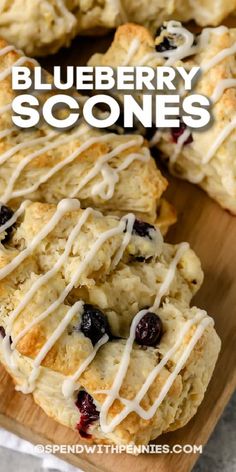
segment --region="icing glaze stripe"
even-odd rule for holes
[[[52,348],[61,336],[76,314],[81,314],[83,309],[83,304],[80,300],[71,307],[56,328],[53,333],[46,342],[36,357],[33,362],[33,368],[28,379],[29,380],[18,389],[24,393],[29,393],[33,391],[35,387],[35,382],[37,379],[40,372],[40,366],[42,362],[45,358],[48,353]]]
[[[236,126],[236,117],[234,117],[231,122],[226,125],[218,135],[215,140],[213,144],[205,155],[202,160],[203,164],[207,164],[213,157],[215,153],[224,142],[226,139],[231,133],[231,132],[235,130]]]
[[[88,207],[84,212],[71,232],[69,237],[66,243],[64,251],[55,264],[50,270],[43,275],[38,278],[31,286],[25,297],[21,301],[15,310],[10,313],[9,319],[9,323],[12,325],[23,309],[25,309],[27,305],[32,298],[38,290],[52,278],[60,269],[66,261],[72,249],[74,243],[80,232],[82,227],[90,215],[94,211]],[[15,337],[12,343],[12,349],[14,349],[21,338],[34,326],[40,322],[36,317],[31,323]]]
[[[117,394],[117,398],[125,404],[125,408],[108,424],[106,422],[101,424],[101,427],[104,433],[109,433],[113,431],[115,427],[133,411],[134,411],[142,418],[146,420],[150,419],[155,415],[156,411],[168,393],[176,378],[188,359],[194,347],[202,335],[207,326],[214,321],[211,318],[207,317],[205,312],[199,310],[199,311],[192,320],[187,321],[176,343],[165,355],[159,364],[151,371],[142,387],[136,396],[134,400],[127,400]],[[178,351],[191,327],[198,323],[200,320],[200,323],[183,353],[177,363],[175,368],[166,381],[159,395],[151,407],[147,411],[140,406],[140,403],[157,376],[165,366],[170,358]],[[97,393],[103,393],[107,391],[97,391]],[[111,393],[108,389],[107,394]]]
[[[107,423],[107,416],[110,408],[119,394],[119,392],[127,372],[130,360],[130,357],[135,337],[135,331],[138,324],[142,317],[149,311],[157,311],[161,302],[162,297],[167,294],[174,277],[176,269],[179,262],[189,247],[188,243],[182,243],[179,247],[170,265],[165,278],[161,285],[159,290],[156,296],[153,306],[148,310],[141,310],[134,318],[132,322],[130,331],[130,335],[126,342],[116,377],[113,383],[112,387],[103,404],[102,405],[100,415],[100,421],[101,427],[104,432],[108,431],[110,427]],[[118,422],[119,416],[116,419]],[[100,393],[104,393],[101,390]],[[113,429],[111,424],[111,430]]]
[[[30,255],[40,242],[43,239],[54,229],[66,212],[78,209],[80,208],[80,204],[78,200],[63,199],[65,200],[60,201],[58,205],[55,213],[51,219],[32,240],[27,248],[21,252],[8,264],[4,268],[0,269],[0,280],[1,280],[10,274],[21,263]]]
[[[14,224],[17,220],[25,211],[25,210],[30,203],[30,201],[24,201],[20,206],[14,213],[12,217],[3,225],[0,226],[0,234],[6,230]],[[0,209],[1,207],[1,202],[0,204]]]
[[[94,347],[93,351],[91,353],[85,360],[74,374],[66,379],[63,383],[62,388],[62,392],[65,398],[70,398],[73,394],[76,387],[75,385],[77,381],[83,373],[93,360],[101,346],[102,346],[107,342],[108,342],[109,338],[107,334],[105,334],[96,344]]]

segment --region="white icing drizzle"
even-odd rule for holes
[[[146,62],[155,58],[155,54],[159,57],[168,58],[164,65],[169,66],[174,65],[176,61],[180,60],[204,50],[208,45],[212,34],[220,36],[228,31],[228,27],[222,26],[215,28],[204,28],[198,38],[198,43],[195,47],[193,44],[194,36],[178,22],[170,21],[167,25],[167,31],[171,34],[179,34],[184,40],[184,42],[174,50],[165,51],[161,53],[150,53],[138,62],[141,64],[143,60]],[[202,165],[209,163],[221,145],[228,136],[236,127],[234,118],[231,123],[229,123],[216,139],[208,151],[206,155],[202,160]],[[226,58],[236,53],[236,44],[234,44],[230,47],[222,50],[206,63],[201,65],[201,70],[203,74],[208,72],[213,67],[220,63]],[[222,79],[216,86],[211,97],[210,97],[213,105],[219,101],[225,90],[236,86],[236,79]],[[179,157],[184,145],[191,133],[187,128],[184,133],[179,138],[175,148],[174,152],[170,157],[170,163],[173,171],[173,165]],[[205,172],[201,172],[194,177],[187,174],[187,178],[194,183],[200,183],[205,177]],[[159,135],[157,135],[158,139],[159,141]]]
[[[225,90],[236,87],[236,79],[232,79],[228,78],[230,79],[222,79],[216,86],[210,98],[211,102],[214,104],[218,102],[222,96]]]
[[[22,56],[16,60],[13,64],[0,73],[0,81],[4,80],[7,76],[11,74],[12,70],[12,67],[16,66],[20,66],[24,64],[24,63],[28,61],[33,64],[38,66],[38,62],[35,60],[31,58],[24,56]],[[2,56],[7,54],[10,52],[14,51],[21,54],[21,51],[17,51],[14,47],[14,46],[9,45],[5,47],[0,49],[0,56]]]
[[[236,127],[236,115],[222,130],[218,135],[215,140],[213,144],[203,158],[202,161],[203,164],[207,164],[213,157],[216,152],[226,139]]]
[[[71,281],[65,288],[57,299],[42,313],[33,320],[14,340],[10,347],[10,336],[13,322],[31,299],[38,289],[50,279],[60,268],[64,263],[70,252],[74,241],[92,209],[87,209],[74,228],[66,244],[64,252],[53,268],[35,281],[16,309],[11,313],[3,342],[6,362],[14,369],[14,355],[17,342],[36,324],[43,320],[57,309],[77,283],[80,277],[105,242],[116,235],[124,235],[120,246],[111,264],[111,271],[119,263],[130,240],[135,217],[131,214],[127,215],[120,220],[116,227],[101,234],[94,243],[72,276]],[[126,343],[117,375],[110,391],[100,391],[108,394],[101,410],[101,427],[103,431],[112,431],[116,424],[122,421],[122,415],[126,415],[125,411],[136,411],[142,416],[155,414],[156,410],[169,390],[176,377],[188,358],[193,348],[211,319],[202,318],[202,314],[187,322],[185,328],[186,332],[192,325],[201,320],[190,342],[150,410],[146,412],[140,407],[140,402],[161,368],[168,354],[163,358],[161,363],[149,375],[133,402],[121,399],[125,406],[121,413],[108,425],[107,418],[110,407],[116,398],[120,398],[119,392],[127,371],[135,335],[135,330],[138,323],[147,310],[142,310],[135,317],[132,323],[129,337]],[[103,179],[102,183],[93,186],[93,195],[99,195],[104,199],[112,198],[119,172],[125,169],[136,159],[145,161],[149,159],[148,153],[133,153],[127,156],[120,166],[115,170],[108,165],[109,160],[129,148],[143,143],[143,138],[137,136],[137,139],[120,145],[99,159],[94,167],[82,181],[74,193],[74,195],[100,172]],[[44,176],[32,187],[11,193],[16,180],[27,163],[42,153],[56,144],[51,143],[33,154],[27,156],[17,168],[11,179],[10,184],[4,195],[5,199],[28,194],[35,190],[65,165],[71,162],[82,152],[95,143],[110,140],[111,134],[100,137],[92,138],[82,145],[64,161],[58,164]],[[0,280],[8,275],[31,254],[40,242],[54,229],[66,212],[81,208],[79,202],[75,200],[64,199],[58,205],[55,213],[51,219],[44,227],[32,240],[27,247],[6,266],[0,270]],[[84,302],[80,301],[69,308],[67,313],[42,348],[33,362],[33,367],[29,377],[19,388],[26,393],[33,391],[40,372],[41,364],[51,349],[61,336],[68,325],[76,314],[82,312]],[[184,253],[190,246],[184,242],[179,248],[169,267],[165,278],[161,285],[151,310],[155,312],[159,307],[163,296],[167,295],[175,274],[176,268]],[[66,379],[63,385],[63,394],[67,397],[73,394],[78,379],[94,358],[99,348],[108,341],[108,336],[104,335],[94,347],[92,352],[73,375]],[[139,49],[140,42],[136,37],[131,44],[124,65],[127,65]],[[16,146],[1,156],[0,163],[4,162],[21,149]],[[43,142],[54,137],[51,133],[50,137],[38,138],[27,143],[22,143],[26,148]],[[185,51],[189,48],[191,32],[183,36],[186,38]],[[17,219],[26,208],[21,206],[13,217]],[[0,80],[10,74],[11,67],[0,74]],[[3,130],[2,138],[7,136],[14,130]],[[29,59],[21,57],[14,65],[18,65]],[[0,230],[3,231],[13,223],[9,220]],[[0,49],[0,56],[13,49]],[[177,342],[169,354],[178,349]],[[179,342],[179,348],[183,340],[182,332]],[[175,22],[171,22],[174,29]],[[26,207],[29,202],[25,202]]]
[[[101,234],[94,243],[85,258],[79,265],[76,272],[73,276],[71,281],[63,291],[58,299],[54,302],[42,313],[36,317],[16,336],[11,344],[10,339],[13,323],[41,286],[46,284],[59,270],[68,258],[74,243],[82,227],[91,213],[101,216],[98,212],[88,207],[83,213],[79,220],[73,229],[67,241],[64,252],[59,258],[53,268],[34,282],[15,310],[9,314],[6,330],[6,335],[3,341],[3,348],[6,362],[12,369],[17,370],[14,362],[14,351],[19,341],[36,325],[48,317],[65,299],[77,282],[80,276],[96,255],[101,246],[109,239],[119,234],[124,234],[119,250],[117,252],[111,265],[111,271],[118,264],[131,238],[135,216],[131,214],[125,216],[118,222],[117,226]],[[11,263],[6,266],[1,274],[2,278],[12,272],[35,248],[55,227],[59,222],[66,212],[79,209],[80,205],[78,200],[71,200],[67,199],[59,203],[55,213],[49,222],[33,239],[27,248],[20,253]],[[72,307],[42,348],[33,363],[33,368],[29,377],[18,389],[26,393],[28,393],[34,390],[36,381],[40,372],[40,366],[42,361],[68,325],[76,312],[84,305],[80,302]],[[102,345],[108,340],[108,335],[100,340],[89,357],[72,377],[69,382],[71,390],[72,385],[86,368],[95,356],[98,349]],[[23,212],[26,203],[19,208],[19,213]]]
[[[169,349],[160,362],[149,374],[144,384],[133,400],[127,400],[119,395],[119,390],[117,395],[112,397],[112,402],[109,407],[109,409],[115,399],[119,399],[125,406],[121,412],[108,424],[107,421],[107,414],[109,410],[104,413],[103,408],[105,401],[103,404],[100,415],[101,419],[101,428],[104,433],[109,433],[113,431],[115,427],[133,411],[137,413],[142,418],[146,420],[150,419],[155,415],[156,411],[168,393],[177,376],[184,366],[188,359],[193,349],[208,325],[214,321],[211,318],[207,316],[205,312],[199,310],[193,319],[187,321],[176,342],[173,347]],[[143,409],[140,404],[145,395],[150,387],[172,356],[180,349],[185,337],[189,331],[191,327],[200,322],[200,323],[183,353],[177,363],[174,370],[169,376],[157,398],[151,407],[147,410]],[[112,390],[100,390],[96,393],[107,393],[108,400],[113,393]],[[134,338],[136,325],[133,328],[133,340]]]
[[[226,138],[230,133],[230,132],[234,130],[236,126],[231,123],[222,130],[222,132],[216,139],[208,151],[207,155],[202,159],[202,164],[206,164],[213,158],[215,153]],[[219,101],[223,94],[225,90],[236,87],[236,79],[222,79],[216,86],[210,98],[213,105]],[[176,161],[182,150],[185,143],[188,139],[191,133],[191,132],[187,127],[184,132],[179,138],[177,143],[175,147],[174,153],[170,157],[170,165],[173,165]],[[194,183],[200,183],[206,175],[202,172],[195,176],[195,177],[188,175],[188,180]],[[235,123],[235,120],[232,121]]]
[[[73,318],[77,313],[81,314],[83,309],[83,302],[78,301],[69,309],[67,313],[52,334],[48,339],[36,357],[33,362],[33,367],[29,377],[26,382],[17,388],[18,391],[22,391],[24,393],[31,393],[35,388],[35,383],[40,373],[40,369],[42,361],[43,361],[48,353],[52,348],[61,336]]]
[[[161,285],[154,302],[153,306],[147,310],[141,310],[134,318],[131,325],[130,335],[126,342],[122,356],[115,379],[112,386],[111,390],[107,391],[99,391],[99,393],[107,393],[106,398],[101,407],[100,420],[101,428],[103,432],[113,431],[113,422],[110,424],[107,423],[107,418],[110,408],[119,394],[120,389],[127,373],[131,354],[135,336],[136,327],[143,316],[149,311],[156,312],[160,305],[162,297],[167,294],[173,281],[176,269],[177,266],[184,254],[189,248],[189,243],[182,243],[179,247],[170,265],[165,278]],[[122,412],[116,416],[116,425],[122,420]]]
[[[128,50],[125,58],[122,65],[124,66],[128,66],[139,49],[140,45],[141,44],[139,39],[138,38],[134,38],[131,43]]]
[[[13,193],[13,188],[23,169],[35,159],[41,155],[51,150],[67,143],[71,143],[71,135],[66,137],[55,141],[26,156],[15,168],[8,182],[4,193],[1,197],[2,201],[6,203],[11,199],[19,196],[23,196],[32,192],[27,188]],[[21,143],[15,146],[13,152],[13,148],[5,153],[5,160],[9,159],[10,155],[14,155],[16,151],[23,150],[21,149],[30,147],[34,144],[43,144],[44,142],[48,142],[48,140],[58,136],[58,132],[52,132],[46,136],[24,143]],[[83,130],[79,129],[73,134],[73,138],[77,138],[83,134]],[[36,183],[37,187],[35,189],[39,188],[41,181]],[[69,158],[62,163],[66,166]],[[58,172],[54,165],[53,171]],[[0,159],[1,162],[1,156]]]
[[[38,317],[34,319],[30,326],[31,327],[47,318],[47,316],[54,312],[66,298],[71,291],[76,285],[81,275],[85,270],[89,264],[93,259],[96,256],[97,252],[107,240],[119,234],[122,234],[125,229],[126,225],[125,220],[125,216],[114,229],[113,228],[101,234],[95,242],[87,254],[84,259],[79,265],[70,282],[61,293],[59,297],[42,313]],[[24,334],[29,330],[27,329]]]
[[[160,141],[162,134],[162,133],[158,128],[157,130],[150,141],[150,146],[153,147]]]
[[[236,53],[236,44],[235,44],[230,47],[225,49],[224,49],[217,54],[210,60],[206,63],[201,66],[201,69],[203,73],[206,73],[207,72],[213,67],[224,60],[226,58]]]
[[[11,135],[13,131],[16,131],[12,128],[8,129],[6,129],[0,132],[0,139],[4,138],[10,135],[10,133]]]
[[[135,220],[135,215],[133,214],[129,214],[124,217],[120,220],[126,222],[126,231],[125,231],[123,239],[119,249],[112,262],[111,266],[111,270],[115,270],[114,269],[118,264],[122,258],[125,251],[127,247],[130,242],[132,235],[133,227]]]
[[[101,191],[101,196],[106,196],[104,193],[104,188],[108,184],[114,188],[114,177],[116,181],[115,173],[117,174],[122,170],[122,165],[115,170],[111,169],[108,177],[107,170],[106,163],[111,159],[127,149],[134,146],[138,146],[143,143],[143,139],[141,136],[137,136],[135,139],[119,145],[114,149],[106,154],[100,157],[85,177],[81,179],[80,183],[76,188],[71,194],[70,197],[73,198],[80,192],[80,190],[98,174],[103,171],[103,178],[105,178],[105,182],[101,184],[95,184],[92,191],[96,195],[100,195],[100,189]],[[104,135],[103,137],[97,138],[91,138],[90,142],[93,144],[98,142],[98,138],[102,142],[110,139],[111,135]],[[128,155],[123,164],[125,169],[133,160],[133,153],[130,158]],[[135,160],[139,155],[139,160],[143,160],[143,155],[135,153]],[[109,189],[108,191],[111,199],[113,192]],[[150,156],[147,158],[150,159]]]
[[[105,334],[96,344],[94,347],[93,351],[91,353],[80,366],[76,372],[71,376],[66,379],[63,383],[62,388],[62,392],[65,398],[70,398],[73,394],[76,388],[76,383],[80,377],[93,360],[101,346],[103,346],[109,339],[107,334]]]
[[[103,180],[101,183],[94,184],[91,192],[93,196],[98,195],[104,200],[110,200],[114,194],[115,186],[119,179],[119,173],[127,168],[136,160],[143,162],[148,162],[150,159],[150,155],[148,149],[144,149],[143,156],[139,153],[133,153],[127,156],[123,162],[114,170],[110,166],[106,165],[106,163],[102,165],[100,170]],[[98,165],[99,168],[99,162]]]
[[[227,26],[220,26],[216,28],[204,28],[198,38],[198,44],[194,46],[194,36],[191,32],[184,28],[180,22],[176,21],[169,21],[167,24],[167,32],[173,35],[179,35],[183,39],[183,43],[177,46],[176,49],[159,52],[151,52],[146,54],[137,61],[136,65],[144,65],[152,61],[159,63],[160,58],[165,58],[165,66],[172,66],[178,61],[200,52],[207,48],[212,34],[220,36],[228,31]],[[222,50],[206,63],[201,65],[201,69],[203,74],[207,72],[226,58],[236,53],[236,43],[230,47]],[[203,165],[208,163],[228,135],[235,127],[230,123],[213,144],[207,155],[202,161]],[[226,89],[236,86],[236,79],[222,79],[216,87],[211,97],[213,105],[219,100]],[[170,158],[170,165],[174,164],[182,151],[183,147],[191,132],[187,129],[179,138],[174,151]],[[138,38],[134,38],[125,61],[125,65],[129,64],[131,60],[137,51],[136,46],[138,43]],[[200,183],[206,175],[202,172],[194,177],[188,176],[188,179],[195,183]],[[158,129],[151,142],[152,147],[160,140],[160,133]]]
[[[39,178],[37,182],[30,187],[21,189],[17,191],[13,191],[14,186],[23,169],[36,158],[48,151],[70,142],[73,138],[77,138],[85,133],[84,127],[80,127],[74,134],[55,141],[26,156],[15,168],[7,184],[4,194],[0,197],[2,201],[6,203],[12,199],[28,195],[37,190],[41,184],[47,182],[50,178],[67,165],[74,161],[78,156],[95,144],[108,141],[112,138],[111,134],[91,138],[81,145],[65,159],[57,164],[45,174]],[[137,135],[136,139],[131,140],[119,145],[110,152],[98,158],[97,162],[92,169],[81,181],[79,185],[69,197],[73,198],[78,195],[78,192],[92,179],[100,173],[104,179],[103,183],[95,184],[92,190],[92,195],[100,195],[102,199],[111,199],[115,190],[115,185],[119,180],[118,174],[128,167],[134,160],[138,160],[146,162],[150,159],[150,155],[147,149],[143,148],[142,152],[129,154],[118,168],[114,169],[107,166],[108,161],[133,146],[140,146],[143,142],[143,138]],[[48,135],[18,144],[4,153],[0,157],[0,164],[4,163],[18,151],[29,148],[35,145],[43,144],[49,140],[58,136],[58,132],[51,132]],[[3,130],[6,136],[14,130]],[[108,187],[108,193],[104,192],[104,187]]]
[[[160,58],[158,57],[157,52],[152,52],[145,54],[138,62],[137,60],[136,66],[143,66],[150,63],[150,62],[154,61],[158,63],[159,61],[160,63]]]
[[[0,165],[4,164],[6,161],[19,151],[29,148],[35,145],[41,144],[47,140],[57,135],[57,133],[55,132],[51,132],[46,136],[40,137],[24,142],[19,143],[13,147],[2,154],[0,156]],[[12,128],[11,132],[14,132],[12,131],[16,128]],[[10,130],[11,129],[7,130],[10,135]]]
[[[185,143],[187,141],[191,134],[191,132],[187,127],[185,130],[180,137],[179,137],[177,142],[173,153],[171,154],[169,162],[172,166],[176,161],[179,155],[180,154]]]
[[[0,234],[5,231],[14,224],[17,220],[25,211],[25,210],[30,203],[30,201],[24,201],[20,206],[14,213],[13,215],[7,222],[0,226]],[[0,211],[1,209],[2,204],[0,202]]]
[[[102,431],[107,432],[112,431],[116,425],[132,411],[136,411],[142,418],[151,418],[166,395],[179,372],[185,363],[207,324],[211,322],[210,318],[204,318],[206,312],[200,312],[191,320],[187,321],[181,334],[173,347],[166,354],[158,365],[150,373],[135,399],[130,401],[120,397],[119,392],[127,372],[134,340],[136,327],[139,321],[148,310],[142,310],[135,317],[131,325],[130,335],[126,343],[117,374],[110,391],[99,391],[108,395],[101,408],[100,421]],[[135,216],[131,214],[124,216],[115,227],[104,232],[98,237],[78,267],[70,282],[55,301],[43,312],[24,328],[14,339],[10,346],[10,337],[13,324],[19,314],[27,305],[39,288],[50,280],[64,264],[72,249],[73,244],[86,220],[92,212],[101,215],[88,207],[79,218],[68,239],[63,253],[59,258],[56,264],[45,274],[36,280],[14,311],[10,314],[6,328],[6,335],[3,341],[3,345],[6,362],[13,369],[17,370],[14,361],[14,355],[17,344],[30,329],[55,311],[78,282],[79,278],[96,255],[101,246],[109,239],[119,234],[123,236],[120,246],[113,259],[111,270],[119,263],[131,238]],[[78,300],[67,312],[54,331],[40,350],[32,364],[32,369],[28,378],[23,380],[18,389],[25,393],[29,393],[34,390],[41,371],[41,364],[49,352],[61,336],[76,314],[83,311],[83,302]],[[59,203],[53,217],[32,240],[27,247],[4,268],[0,272],[0,279],[8,275],[29,255],[33,252],[36,246],[54,229],[66,212],[80,209],[80,203],[76,200],[66,199]],[[197,321],[201,321],[190,341],[153,405],[147,412],[139,404],[158,374],[172,356],[181,347],[186,333]],[[150,310],[156,312],[160,305],[162,298],[167,295],[174,278],[177,265],[189,247],[188,243],[183,243],[179,247],[167,271],[166,276],[161,284],[153,305]],[[92,351],[73,375],[69,376],[63,383],[62,391],[66,399],[73,395],[74,391],[78,386],[79,378],[96,356],[97,351],[108,341],[108,336],[104,335],[94,347]],[[110,407],[116,398],[120,399],[125,406],[119,415],[114,418],[111,423],[107,424],[107,417]],[[29,202],[25,202],[18,210],[19,214],[15,214],[16,219],[23,211]]]
[[[24,64],[25,62],[29,61],[33,64],[38,65],[38,63],[32,59],[28,58],[24,56],[23,56],[19,58],[15,61],[15,63],[10,66],[2,72],[0,74],[0,81],[4,80],[5,78],[11,74],[12,70],[12,68],[16,66],[20,66]]]
[[[40,149],[27,155],[23,160],[21,160],[14,170],[8,182],[4,193],[0,198],[5,203],[14,198],[25,197],[35,191],[63,168],[72,162],[83,152],[91,146],[106,141],[110,141],[113,135],[109,134],[90,138],[65,159],[57,164],[42,176],[39,179],[35,184],[28,188],[22,188],[16,191],[13,190],[18,178],[25,167],[36,158],[44,153],[61,145],[68,143],[74,138],[83,134],[87,131],[87,127],[80,126],[80,129],[63,139],[48,143],[51,139],[56,138],[58,133],[54,132],[49,133],[45,136],[33,139],[23,143],[19,143],[9,149],[0,156],[0,165],[3,164],[18,152],[31,147],[45,143],[46,145]],[[129,149],[131,146],[142,145],[144,139],[138,136],[136,140],[128,141],[119,146],[97,160],[94,170],[82,180],[80,185],[70,197],[73,198],[83,186],[100,173],[104,181],[94,185],[91,191],[93,196],[97,195],[106,200],[112,198],[115,190],[115,186],[119,179],[119,173],[127,168],[134,160],[146,161],[151,158],[146,149],[145,149],[127,156],[119,167],[115,169],[108,165],[108,161],[122,152]],[[22,55],[14,64],[0,73],[0,80],[4,78],[11,73],[12,67],[15,65],[19,65],[30,59]],[[21,54],[21,52],[16,50],[13,46],[6,46],[0,50],[0,57],[12,51],[15,51]],[[0,132],[0,139],[5,138],[13,132],[16,128],[10,128]],[[130,49],[131,56],[138,48],[140,43],[135,40]],[[0,113],[4,113],[10,109],[12,105],[8,104],[0,108]],[[66,9],[60,1],[59,7],[62,12]],[[32,60],[33,64],[38,62]]]
[[[167,22],[167,32],[174,35],[180,35],[184,39],[183,44],[179,45],[176,49],[164,51],[156,54],[160,57],[168,58],[165,63],[166,66],[171,66],[177,61],[185,58],[196,51],[196,49],[193,45],[194,39],[194,35],[189,31],[185,28],[183,28],[180,22],[172,21]]]
[[[0,270],[0,280],[1,280],[10,274],[14,270],[18,267],[18,265],[24,261],[28,256],[30,256],[39,243],[54,229],[64,215],[69,211],[75,210],[80,208],[80,204],[78,200],[63,199],[59,203],[55,212],[51,219],[39,232],[32,240],[29,244],[27,248],[22,251],[8,264]]]
[[[72,249],[74,243],[80,232],[82,227],[85,223],[93,211],[90,207],[83,212],[83,213],[78,222],[73,229],[66,243],[64,251],[62,255],[58,259],[54,266],[45,274],[39,277],[31,286],[29,290],[25,296],[21,301],[15,310],[11,312],[8,323],[9,323],[11,327],[13,323],[22,311],[27,305],[40,288],[48,282],[60,269],[66,261]],[[12,350],[16,347],[18,342],[25,336],[30,329],[44,319],[37,317],[24,329],[14,338],[12,345]]]
[[[198,44],[193,46],[194,40],[194,36],[191,32],[184,28],[180,22],[174,21],[169,21],[167,24],[167,32],[173,35],[179,35],[184,39],[183,43],[176,47],[176,49],[160,52],[156,52],[157,56],[167,59],[165,63],[166,66],[172,66],[176,62],[183,59],[202,51],[207,47],[210,39],[211,34],[221,35],[228,31],[228,27],[222,26],[215,28],[204,28],[198,38]],[[222,60],[219,56],[218,61],[219,62]]]

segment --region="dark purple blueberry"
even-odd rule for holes
[[[5,338],[6,334],[5,330],[3,326],[0,326],[0,336],[1,334],[2,338]]]
[[[169,50],[173,50],[177,48],[174,41],[174,36],[172,35],[168,36],[164,36],[162,42],[156,45],[155,47],[157,52],[164,52]],[[162,26],[157,30],[156,35],[158,38],[164,30],[166,30],[167,29],[163,26]]]
[[[133,227],[133,234],[135,234],[141,237],[148,237],[151,241],[152,239],[150,232],[151,230],[155,230],[155,227],[152,225],[148,223],[141,220],[135,219],[135,221]]]
[[[99,419],[99,413],[96,409],[96,407],[93,401],[93,398],[86,391],[82,390],[78,393],[77,399],[75,403],[80,412],[80,420],[78,424],[77,423],[77,428],[81,436],[85,438],[89,438],[90,436],[88,433],[88,429],[91,424]]]
[[[145,257],[143,256],[133,256],[133,259],[138,262],[142,262],[141,263],[145,262]]]
[[[99,310],[99,309],[94,306],[90,304],[84,304],[84,310],[82,316],[82,320],[81,324],[80,329],[85,336],[89,338],[94,345],[101,339],[104,334],[110,335],[110,329],[106,315]]]
[[[2,338],[5,338],[6,334],[5,330],[3,326],[0,326],[0,336],[1,334]],[[12,343],[12,339],[10,335],[9,337],[9,342],[11,346]]]
[[[180,120],[180,126],[177,128],[171,128],[171,133],[173,141],[173,142],[177,143],[180,137],[184,132],[186,130],[186,126],[184,122]],[[184,143],[184,145],[185,145],[189,144],[193,142],[193,138],[191,133]]]
[[[138,324],[136,328],[135,336],[135,340],[139,345],[148,346],[155,346],[159,343],[162,336],[163,332],[162,322],[159,316],[152,312],[147,312],[141,319]]]
[[[12,217],[14,213],[13,210],[6,206],[0,204],[0,227],[9,221]],[[14,226],[10,226],[10,227],[6,229],[6,235],[4,239],[2,239],[2,242],[7,242],[10,238],[12,233],[13,227]]]
[[[145,263],[150,261],[151,259],[152,261],[152,256],[145,257],[143,256],[132,256],[132,259],[136,261],[136,262]]]

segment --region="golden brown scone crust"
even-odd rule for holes
[[[162,22],[169,19],[177,19],[183,21],[195,20],[200,26],[217,25],[231,13],[236,12],[236,0],[193,0],[153,0],[149,4],[144,0],[124,0],[120,1],[100,0],[43,0],[33,0],[8,0],[0,3],[0,35],[20,48],[24,50],[30,55],[45,55],[56,52],[61,46],[68,46],[73,38],[78,34],[101,34],[126,22],[131,21],[145,26],[155,32]]]
[[[112,386],[122,355],[132,319],[139,310],[152,305],[161,283],[165,280],[170,265],[179,247],[163,243],[158,232],[154,232],[151,239],[134,234],[119,264],[114,269],[112,262],[123,237],[120,233],[105,242],[78,279],[66,300],[52,314],[29,330],[17,344],[16,359],[19,373],[11,369],[4,358],[1,340],[0,345],[1,359],[17,385],[22,385],[30,374],[33,360],[73,304],[80,300],[98,307],[107,315],[112,333],[117,338],[107,342],[98,352],[96,356],[81,376],[77,384],[78,388],[85,389],[93,398],[99,411],[106,395],[96,392],[100,389],[108,389]],[[163,432],[180,427],[192,417],[201,401],[213,371],[221,343],[211,323],[205,330],[154,416],[149,420],[144,420],[136,413],[131,413],[110,433],[104,434],[98,421],[89,427],[93,443],[145,444]],[[203,276],[198,258],[191,249],[186,249],[179,261],[171,284],[162,300],[158,313],[163,323],[164,333],[158,346],[142,348],[134,342],[128,370],[120,391],[124,398],[132,400],[143,384],[147,376],[176,341],[177,337],[187,322],[200,311],[196,308],[190,308],[190,300],[201,285]],[[68,427],[75,428],[80,416],[74,402],[77,397],[66,399],[62,393],[62,382],[70,375],[74,373],[93,350],[92,342],[78,329],[81,315],[76,314],[44,359],[33,395],[35,400],[47,414]],[[79,218],[84,214],[84,210],[68,211],[52,231],[17,268],[0,282],[0,325],[6,328],[9,315],[18,305],[37,279],[55,266],[65,247],[66,242]],[[23,328],[49,306],[56,299],[69,282],[99,236],[106,231],[116,227],[119,221],[114,217],[91,213],[75,241],[67,260],[47,284],[40,288],[14,322],[11,334],[13,341]],[[24,250],[55,213],[55,205],[31,203],[17,223],[10,241],[0,248],[0,270]],[[141,404],[146,409],[152,405],[198,326],[194,323],[184,338],[180,349],[174,354],[150,387]],[[109,410],[109,418],[113,419],[122,407],[117,399]],[[134,258],[134,254],[148,256],[148,263]]]
[[[44,123],[39,128],[32,130],[21,130],[12,128],[11,111],[6,111],[0,115],[0,133],[12,129],[12,133],[0,137],[0,153],[7,158],[0,165],[0,200],[16,208],[25,197],[37,201],[56,203],[63,198],[71,196],[79,198],[83,207],[92,206],[106,212],[113,212],[121,215],[130,211],[145,220],[155,224],[160,224],[165,233],[170,224],[176,220],[175,210],[163,199],[162,195],[167,186],[167,182],[160,172],[150,155],[145,141],[139,136],[126,135],[120,136],[114,133],[92,129],[85,123],[71,131],[56,133],[51,139],[52,129]],[[109,161],[109,168],[111,172],[120,165],[124,164],[130,154],[136,153],[138,157],[117,174],[117,181],[109,198],[104,198],[99,194],[93,194],[94,187],[104,179],[100,171],[79,189],[80,185],[92,170],[97,162],[105,155],[119,146],[123,146],[123,150],[116,153]],[[11,75],[1,81],[0,100],[0,107],[10,104],[14,96],[11,86]],[[13,64],[20,56],[16,51],[10,51],[0,57],[0,73]],[[79,152],[75,158],[63,166],[63,162],[77,150],[84,145],[86,150]],[[11,186],[11,179],[18,166],[23,166]],[[46,175],[61,163],[62,167],[52,175],[44,179]],[[26,158],[37,152],[40,154],[24,164]],[[0,49],[8,45],[5,41],[0,40]],[[48,95],[44,93],[41,97],[41,105]],[[37,189],[28,190],[36,184]],[[26,64],[31,67],[30,59]],[[51,143],[53,147],[46,149]],[[81,135],[75,135],[82,130]],[[12,153],[7,157],[7,152]]]
[[[214,199],[223,207],[236,214],[236,166],[235,162],[236,144],[236,132],[234,128],[214,153],[212,157],[207,163],[203,162],[207,151],[209,150],[225,127],[235,120],[236,100],[236,86],[232,87],[225,90],[217,102],[212,108],[213,118],[213,124],[200,132],[192,131],[193,142],[183,146],[174,163],[171,163],[177,145],[173,141],[170,130],[163,131],[161,138],[157,144],[159,150],[169,165],[169,169],[173,174],[199,184]],[[128,52],[130,42],[136,38],[140,41],[140,46],[132,58],[130,65],[141,64],[145,55],[155,53],[155,40],[145,28],[132,24],[122,25],[117,31],[113,43],[105,54],[95,54],[88,63],[92,65],[103,65],[112,64],[116,66],[123,64]],[[176,62],[173,66],[183,66],[187,68],[195,66],[203,66],[223,50],[233,47],[236,43],[236,29],[227,29],[219,34],[211,33],[209,44],[204,50],[185,60]],[[227,57],[204,73],[198,82],[195,92],[210,97],[221,80],[230,79],[236,79],[236,55],[232,49],[232,54]],[[165,63],[162,57],[154,56],[144,65],[157,66]]]

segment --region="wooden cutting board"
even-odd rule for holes
[[[205,445],[221,414],[236,386],[236,357],[235,353],[236,335],[236,218],[224,211],[198,188],[185,182],[169,177],[170,185],[167,193],[169,200],[173,202],[178,212],[178,223],[169,231],[168,240],[173,243],[187,240],[201,259],[205,276],[204,284],[194,301],[196,305],[206,310],[214,317],[217,331],[222,340],[222,350],[211,382],[203,402],[196,415],[187,426],[176,432],[167,434],[158,439],[158,444],[190,444]],[[4,369],[0,366],[0,425],[33,443],[48,444],[75,444],[79,442],[78,434],[49,419],[33,401],[31,396],[15,392],[12,381]],[[196,454],[180,454],[145,455],[135,456],[124,454],[100,454],[82,455],[63,454],[62,458],[87,472],[122,472],[128,470],[135,470],[135,472],[146,472],[150,470],[161,472],[190,472],[197,458]],[[76,39],[69,50],[65,50],[47,60],[40,61],[49,71],[53,65],[73,65],[84,64],[92,52],[105,50],[111,38],[90,38]]]

